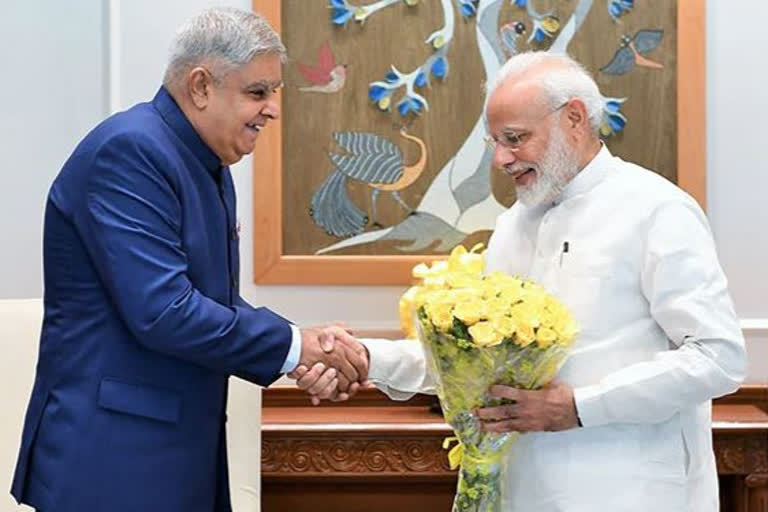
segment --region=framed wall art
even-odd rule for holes
[[[487,241],[498,215],[514,202],[514,185],[490,166],[492,151],[483,141],[487,133],[483,113],[487,84],[510,55],[529,50],[566,52],[582,62],[595,77],[604,99],[602,136],[613,154],[656,171],[685,189],[705,206],[705,0],[661,0],[649,3],[623,0],[254,0],[253,5],[279,31],[290,56],[283,69],[285,87],[280,91],[281,119],[262,133],[254,154],[254,280],[264,284],[408,284],[413,265],[447,253],[453,246]]]

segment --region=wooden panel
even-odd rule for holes
[[[402,481],[386,482],[377,482],[374,486],[367,482],[333,481],[322,481],[283,482],[267,480],[262,483],[262,511],[267,512],[396,512],[404,511],[447,512],[451,510],[454,490],[456,484],[452,481],[443,482],[421,481],[409,478],[406,484]]]
[[[319,407],[295,406],[299,397],[298,390],[288,387],[265,389],[262,431],[262,498],[264,511],[319,512],[345,510],[364,510],[368,512],[403,510],[449,511],[455,488],[457,473],[448,468],[446,453],[441,446],[443,438],[451,434],[451,430],[430,407],[430,397],[418,396],[407,402],[393,402],[377,390],[364,390],[359,398],[365,405],[354,406],[354,401],[341,404],[325,404]],[[720,479],[721,512],[768,512],[768,389],[764,386],[746,386],[735,394],[716,400],[713,407],[714,447]]]

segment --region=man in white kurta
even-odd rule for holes
[[[571,309],[582,328],[571,355],[559,374],[559,381],[543,391],[505,390],[499,395],[517,399],[516,405],[478,411],[487,430],[523,432],[505,463],[504,510],[512,512],[713,512],[718,510],[717,478],[711,438],[711,398],[734,391],[743,379],[746,361],[743,339],[704,212],[692,198],[661,176],[614,156],[598,140],[600,98],[595,83],[573,60],[539,53],[518,55],[505,65],[491,91],[487,111],[495,166],[514,180],[519,201],[499,217],[486,254],[487,270],[525,276],[538,281]],[[393,399],[406,399],[416,392],[435,392],[418,342],[362,339],[370,354],[370,380]]]
[[[693,200],[660,176],[613,156],[605,147],[567,186],[553,206],[528,208],[518,203],[500,217],[486,253],[487,270],[527,276],[539,282],[571,308],[582,328],[574,350],[558,377],[572,387],[575,406],[583,427],[559,432],[526,433],[520,437],[507,464],[504,510],[526,512],[670,511],[709,512],[718,510],[717,481],[711,437],[711,398],[735,390],[744,372],[743,341],[704,215]],[[405,399],[415,392],[433,392],[419,343],[363,340],[370,352],[370,380],[394,399]],[[563,243],[570,245],[560,263]]]

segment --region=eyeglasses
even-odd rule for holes
[[[500,146],[510,151],[515,152],[519,151],[532,133],[524,131],[523,132],[507,131],[502,133],[500,138],[498,139],[489,134],[484,137],[484,141],[492,150],[496,150],[497,146]],[[534,123],[541,121],[550,115],[561,110],[571,102],[569,100],[535,120]]]

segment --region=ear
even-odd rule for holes
[[[566,112],[565,118],[567,127],[577,133],[582,133],[589,132],[589,121],[586,109],[586,106],[582,100],[577,98],[572,100],[564,107]]]
[[[209,102],[213,78],[208,70],[202,67],[195,67],[187,74],[187,82],[189,95],[194,105],[199,109],[205,109]]]

